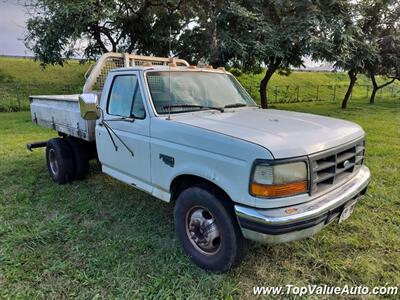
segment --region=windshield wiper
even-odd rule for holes
[[[208,109],[217,110],[221,112],[224,112],[224,108],[220,107],[207,106],[191,104],[180,104],[176,105],[167,105],[163,106],[164,109],[173,108],[201,108]]]
[[[232,103],[234,104],[229,104],[224,106],[224,108],[232,108],[243,107],[247,106],[247,104],[241,103]]]

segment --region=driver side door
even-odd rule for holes
[[[125,73],[117,73],[112,79],[110,86],[109,93],[102,99],[103,123],[101,119],[96,126],[96,142],[100,163],[101,161],[103,171],[111,176],[145,191],[151,192],[150,163],[150,119],[145,109],[143,94],[143,90],[138,72],[133,72]]]

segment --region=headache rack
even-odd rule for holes
[[[79,138],[91,142],[95,140],[95,130],[96,120],[82,119],[79,101],[79,94],[73,95],[48,95],[30,96],[30,108],[32,120],[35,124],[55,130],[62,134]],[[88,71],[85,75],[86,81],[83,89],[83,93],[93,93],[100,94],[102,90],[109,71],[116,68],[140,66],[144,64],[153,65],[168,65],[172,60],[178,66],[187,66],[189,65],[185,60],[173,58],[174,59],[160,57],[144,56],[120,53],[106,53],[101,56],[96,63]],[[29,145],[29,149],[45,145],[43,143]]]
[[[336,186],[347,179],[359,167],[363,164],[365,156],[365,142],[363,138],[334,149],[315,154],[310,156],[310,166],[311,172],[310,177],[311,181],[310,188],[311,196],[325,191]]]
[[[109,71],[116,68],[127,67],[141,66],[146,63],[150,63],[152,65],[167,65],[172,59],[163,57],[146,56],[136,55],[124,53],[115,53],[111,52],[103,54],[91,68],[86,72],[85,77],[86,81],[83,89],[83,93],[100,92],[102,91],[103,87]],[[174,58],[174,63],[178,66],[190,66],[186,60]]]

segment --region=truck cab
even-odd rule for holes
[[[82,164],[86,164],[90,157],[88,150],[93,143],[104,173],[174,205],[174,218],[177,235],[187,255],[200,267],[217,272],[227,271],[241,260],[245,252],[247,239],[265,243],[281,243],[307,238],[333,222],[342,222],[350,216],[359,199],[366,191],[370,178],[369,169],[364,165],[365,151],[365,134],[361,127],[351,122],[308,114],[260,108],[232,75],[223,69],[214,69],[209,66],[190,66],[183,60],[143,57],[116,54],[99,61],[88,76],[84,91],[68,109],[64,101],[58,102],[48,96],[31,96],[32,121],[59,131],[63,137],[47,141],[46,157],[50,173],[56,182],[63,183],[86,176],[76,176]],[[115,60],[124,61],[124,67],[107,70],[107,77],[101,74],[110,58]],[[61,114],[64,123],[74,123],[75,117],[79,127],[61,125]],[[97,91],[95,87],[98,80],[102,81]]]

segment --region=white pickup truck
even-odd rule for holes
[[[260,109],[234,77],[223,69],[214,69],[209,66],[191,66],[184,60],[111,53],[102,56],[88,75],[82,94],[65,96],[30,96],[33,123],[58,130],[59,137],[43,142],[28,144],[28,148],[46,147],[47,166],[53,180],[61,184],[87,176],[89,159],[98,157],[104,173],[167,202],[174,203],[174,218],[177,235],[185,252],[199,267],[218,272],[227,271],[241,260],[245,252],[246,239],[267,243],[287,242],[309,237],[330,223],[347,219],[359,199],[366,191],[370,178],[370,170],[363,164],[365,155],[365,134],[361,127],[351,122],[309,114],[269,109]]]

